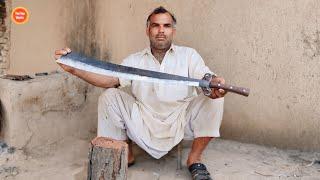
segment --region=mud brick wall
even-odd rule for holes
[[[10,18],[9,13],[11,8],[10,7],[10,1],[0,0],[0,75],[3,74],[8,67],[9,63],[9,56],[10,38],[9,40],[10,34]]]

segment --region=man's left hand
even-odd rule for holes
[[[212,88],[212,92],[210,96],[210,98],[214,99],[224,97],[227,92],[228,91],[226,91],[222,89]],[[211,83],[215,83],[216,84],[220,83],[221,84],[225,84],[225,82],[224,78],[220,77],[214,77],[211,81]]]

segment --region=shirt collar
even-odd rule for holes
[[[143,52],[142,55],[152,55],[151,49],[150,46],[148,47],[141,52]],[[176,50],[176,46],[172,43],[168,51],[172,53],[174,53]]]

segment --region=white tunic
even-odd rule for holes
[[[191,100],[197,95],[195,87],[183,85],[174,85],[168,84],[150,83],[120,79],[120,84],[122,87],[131,85],[131,90],[136,102],[133,106],[131,114],[131,118],[135,127],[134,128],[140,130],[138,135],[145,145],[155,150],[164,151],[169,151],[174,146],[182,140],[184,133],[184,129],[186,122],[185,117],[187,108]],[[165,55],[161,65],[151,53],[150,47],[129,56],[123,61],[122,65],[172,74],[199,79],[203,77],[205,73],[209,73],[213,74],[205,64],[201,57],[194,49],[186,47],[172,45]]]

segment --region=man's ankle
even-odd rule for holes
[[[193,156],[195,157],[189,156],[187,160],[187,167],[188,167],[193,164],[196,163],[200,163],[201,162],[201,158],[199,157]]]

